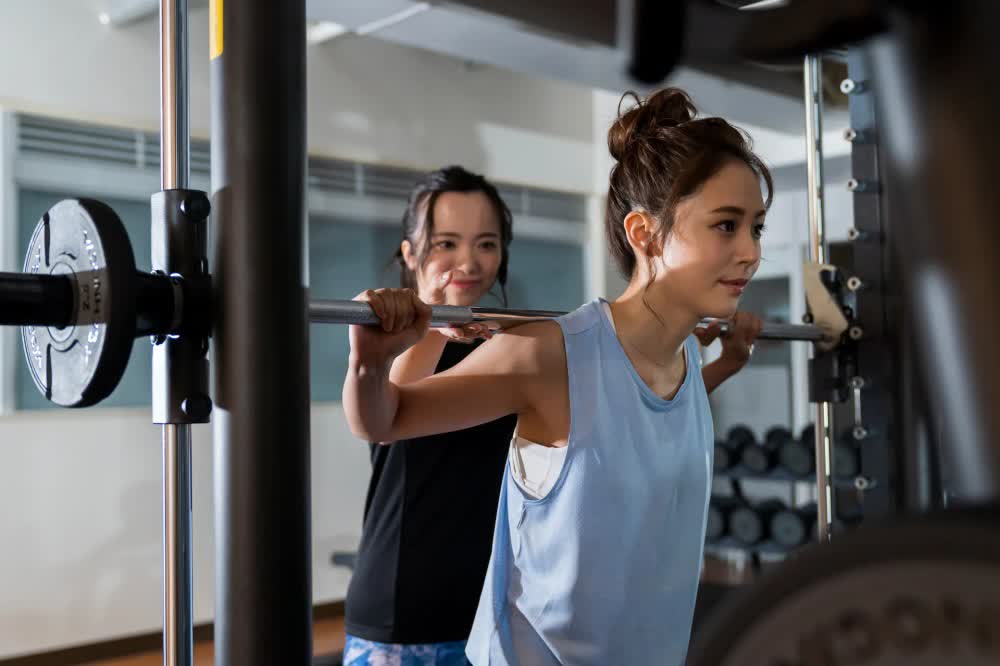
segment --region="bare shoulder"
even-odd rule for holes
[[[464,366],[464,370],[478,373],[532,375],[547,373],[554,363],[556,367],[565,366],[565,354],[561,329],[557,323],[549,321],[525,324],[499,332],[468,356],[456,369]]]
[[[558,375],[564,372],[566,360],[562,329],[554,320],[530,323],[508,329],[497,335],[490,342],[510,348],[516,354],[518,363],[526,370],[548,374],[554,370]]]

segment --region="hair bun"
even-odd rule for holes
[[[676,127],[693,119],[698,113],[689,95],[683,90],[676,88],[664,88],[643,100],[635,93],[630,91],[625,93],[619,103],[618,117],[609,130],[608,135],[608,144],[611,155],[620,162],[631,148],[639,141],[659,135],[664,130]],[[636,104],[623,113],[621,108],[626,99],[631,97]]]

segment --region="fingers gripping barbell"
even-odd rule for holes
[[[116,387],[125,371],[135,337],[195,334],[204,337],[210,334],[212,314],[209,280],[138,272],[125,227],[112,209],[99,201],[86,198],[60,201],[42,216],[30,241],[22,273],[0,273],[0,325],[21,325],[24,350],[31,376],[40,392],[53,402],[66,407],[91,406],[108,396]],[[439,327],[484,322],[502,328],[559,317],[563,312],[448,306],[433,306],[431,325]],[[308,305],[310,322],[374,326],[380,322],[367,303],[345,300],[314,300]],[[819,327],[766,322],[759,337],[763,339],[821,341],[825,335]],[[209,212],[207,197],[183,212],[197,222],[204,222]]]

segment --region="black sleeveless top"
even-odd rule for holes
[[[366,501],[362,538],[346,601],[346,632],[361,639],[385,643],[438,643],[468,639],[488,566],[502,476],[517,417],[513,415],[469,429],[384,445],[371,445],[372,474]],[[457,364],[478,346],[448,342],[434,373],[441,372]]]

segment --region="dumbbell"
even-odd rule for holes
[[[815,428],[813,424],[808,424],[802,431],[799,439],[787,442],[782,448],[779,454],[780,464],[792,474],[798,477],[808,476],[815,468]],[[832,475],[836,478],[852,478],[860,472],[859,450],[854,442],[850,430],[835,441],[832,454]]]
[[[780,510],[771,516],[769,530],[771,538],[777,545],[787,549],[794,548],[803,544],[812,539],[816,529],[817,511],[817,506],[813,503],[800,507],[791,507]]]
[[[750,440],[744,443],[741,450],[741,463],[750,471],[757,474],[764,474],[773,469],[777,463],[782,434],[772,428],[768,433],[768,437],[762,442],[758,443],[754,440]]]
[[[815,471],[815,453],[814,438],[807,439],[813,431],[811,424],[804,429],[801,436],[797,439],[790,435],[783,442],[779,451],[779,464],[795,477],[805,477]]]
[[[756,438],[752,430],[742,425],[736,425],[730,429],[725,440],[717,440],[715,446],[713,468],[717,470],[724,470],[732,468],[740,462],[743,448],[747,446],[756,444]]]
[[[713,495],[710,500],[707,519],[706,530],[706,540],[710,542],[719,541],[728,531],[729,518],[732,511],[742,504],[736,499],[729,496],[719,496]]]
[[[714,445],[713,468],[716,471],[725,471],[735,466],[739,461],[740,450],[731,446],[730,440],[716,440]]]
[[[753,505],[743,505],[732,510],[729,516],[728,526],[730,535],[745,546],[754,546],[766,540],[770,534],[770,523],[773,516],[785,508],[785,504],[779,500],[772,499]]]

